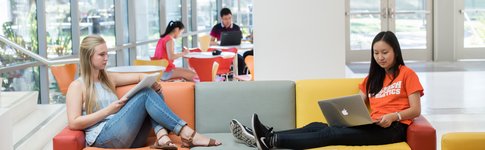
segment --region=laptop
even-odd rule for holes
[[[319,101],[318,103],[327,122],[330,126],[339,127],[349,127],[363,125],[370,124],[374,123],[371,118],[368,110],[360,95],[354,95],[323,100]]]
[[[241,43],[242,36],[242,32],[240,31],[226,31],[221,33],[221,37],[220,46],[225,46],[240,45]]]

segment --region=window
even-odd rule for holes
[[[30,67],[32,68],[28,68],[0,74],[1,78],[4,80],[0,82],[3,82],[2,87],[0,87],[1,92],[2,91],[39,91],[40,86],[39,73],[39,67]]]
[[[2,5],[0,5],[0,26],[1,24],[0,34],[10,40],[38,54],[37,26],[35,1],[21,0],[19,1],[2,1]],[[39,67],[31,67],[24,69],[2,73],[0,75],[2,85],[0,88],[1,91],[39,91]],[[0,42],[0,68],[28,62],[32,62],[32,59],[19,51],[8,46],[4,43]]]
[[[217,9],[216,0],[197,0],[197,25],[198,25],[197,30],[210,30],[216,23],[217,25],[217,20],[219,16],[219,14],[217,11]]]
[[[81,40],[86,36],[92,34],[97,34],[102,36],[106,40],[108,48],[114,47],[116,43],[115,40],[115,31],[114,0],[95,0],[97,1],[89,0],[79,0],[80,24]]]
[[[136,36],[138,42],[146,41],[155,39],[159,39],[160,34],[159,7],[159,0],[140,0],[135,3],[136,17]],[[137,46],[137,59],[149,59],[154,53],[156,46],[156,42],[148,44],[144,45]]]
[[[251,34],[252,32],[252,24],[253,26],[252,19],[253,21],[252,14],[253,7],[252,2],[252,0],[227,0],[229,1],[224,1],[222,5],[223,8],[229,8],[231,11],[233,15],[233,22],[241,27],[241,30],[243,34],[243,38]]]
[[[37,23],[36,14],[36,10],[35,1],[23,0],[17,1],[3,1],[0,7],[0,25],[0,34],[6,38],[35,53],[38,53]],[[18,64],[31,61],[32,59],[20,52],[7,46],[3,43],[0,42],[0,67],[9,65]]]
[[[0,34],[6,38],[35,53],[38,53],[37,26],[35,1],[21,0],[19,1],[2,1],[2,5],[0,5],[0,26]],[[0,75],[2,85],[0,88],[1,91],[37,91],[39,88],[39,67],[31,67],[25,69],[2,73]],[[34,61],[33,59],[0,41],[0,68]]]
[[[369,50],[371,47],[371,43],[375,35],[381,31],[381,19],[380,15],[381,7],[380,0],[351,0],[350,3],[350,44],[351,50]]]
[[[241,30],[242,30],[244,37],[248,36],[248,35],[252,34],[253,18],[253,5],[252,0],[240,0],[240,11],[239,9],[240,22],[237,23],[240,24],[242,28]]]
[[[422,0],[408,0],[406,1],[396,1],[395,10],[396,8],[395,17],[395,31],[400,43],[401,49],[427,49],[427,25],[429,24],[428,19],[427,5],[429,5],[428,1]]]
[[[232,13],[232,17],[233,21],[234,22],[239,25],[238,14],[239,14],[238,11],[239,11],[238,6],[238,0],[226,0],[222,2],[222,8],[228,8],[230,9]],[[218,15],[219,17],[219,13],[218,11]]]
[[[182,17],[181,9],[182,11],[181,1],[179,0],[170,0],[166,1],[166,9],[167,14],[166,15],[167,19],[166,21],[167,23],[171,21],[180,21]]]
[[[485,1],[481,0],[465,0],[465,10],[463,11],[464,19],[464,47],[467,48],[485,47]]]
[[[404,1],[382,0],[347,0],[346,21],[347,26],[346,31],[347,35],[346,40],[346,62],[354,62],[369,61],[370,57],[369,52],[374,36],[381,31],[390,31],[394,32],[399,40],[403,55],[408,60],[412,60],[427,61],[431,60],[432,54],[431,48],[432,38],[432,0],[412,0]]]
[[[69,0],[48,0],[44,2],[46,7],[45,14],[46,14],[47,46],[47,54],[48,58],[53,58],[66,55],[71,55],[72,53],[71,19],[70,8],[70,4]]]

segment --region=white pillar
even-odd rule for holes
[[[322,78],[345,78],[345,5],[343,0],[334,0],[330,1],[322,0],[301,0],[297,1],[293,0],[289,1],[273,0],[254,0],[254,54],[255,80],[292,80]]]

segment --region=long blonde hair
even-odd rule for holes
[[[96,100],[96,93],[94,81],[94,78],[92,78],[92,74],[93,70],[91,70],[93,66],[91,59],[95,52],[95,47],[102,44],[106,43],[102,37],[98,35],[89,35],[82,40],[80,48],[80,55],[79,53],[80,60],[81,78],[84,83],[86,89],[83,96],[84,102],[84,106],[87,114],[91,114],[94,110],[98,110],[99,106]],[[98,78],[99,81],[106,86],[113,92],[115,92],[115,87],[109,78],[105,70],[100,70]]]

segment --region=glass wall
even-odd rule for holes
[[[351,50],[368,50],[371,48],[371,44],[372,40],[376,33],[380,32],[382,30],[381,27],[381,0],[351,0],[350,3],[350,46]]]
[[[166,16],[167,20],[166,21],[167,23],[171,21],[180,21],[182,17],[182,11],[181,0],[167,0],[166,3]]]
[[[39,91],[40,86],[39,83],[39,67],[32,67],[24,69],[3,73],[1,73],[0,76],[3,80],[2,81],[2,87],[0,87],[1,91]]]
[[[242,29],[243,35],[247,35],[243,37],[245,37],[248,35],[252,34],[253,24],[253,3],[252,1],[254,0],[240,0],[240,4],[239,15],[240,19],[238,21],[238,25],[239,23],[242,27]]]
[[[232,15],[233,22],[234,22],[239,25],[239,22],[238,17],[239,19],[238,13],[239,15],[238,10],[239,12],[238,4],[238,0],[223,0],[222,3],[222,8],[229,8],[231,10],[233,17]],[[218,15],[219,17],[219,14]]]
[[[395,31],[400,43],[400,45],[403,50],[408,49],[427,49],[427,26],[428,22],[426,10],[428,5],[426,0],[408,0],[406,1],[396,1],[395,7],[396,11],[395,16]]]
[[[18,0],[14,1],[8,0],[0,0],[1,5],[0,6],[0,34],[6,38],[35,53],[38,53],[38,47],[36,9],[36,2],[31,0]],[[29,68],[1,73],[0,78],[3,78],[0,90],[5,91],[35,91],[39,89],[39,67],[31,67]],[[29,57],[18,50],[11,47],[0,41],[0,68],[18,65],[34,61]]]
[[[47,44],[47,54],[48,58],[53,58],[66,55],[71,55],[72,53],[71,19],[70,8],[70,0],[46,0],[45,3],[46,8],[45,12],[46,16]]]
[[[36,8],[35,1],[27,0],[19,0],[15,1],[7,0],[0,0],[1,3],[0,8],[0,23],[1,27],[0,30],[0,34],[10,40],[38,54],[37,26],[36,12]],[[1,63],[2,65],[11,64],[24,61],[30,58],[25,58],[19,51],[13,50],[16,55],[15,58],[3,58],[8,56],[3,55],[5,54],[0,55],[2,61]],[[2,43],[0,43],[1,49],[5,49],[5,45]],[[3,53],[12,53],[7,51],[0,51]]]
[[[148,40],[159,39],[160,33],[159,0],[140,0],[135,3],[136,17],[136,38],[137,42],[148,41]],[[137,47],[137,59],[149,59],[154,53],[156,47],[156,43],[149,43],[151,44],[142,45]]]
[[[222,7],[231,9],[231,11],[233,15],[233,22],[240,26],[243,33],[243,37],[247,37],[248,35],[252,34],[252,30],[253,22],[252,23],[253,17],[253,0],[226,0],[222,2]]]
[[[465,10],[463,16],[464,14],[464,47],[467,48],[485,47],[485,1],[481,0],[465,0]]]
[[[219,17],[219,14],[217,10],[217,5],[216,0],[197,0],[197,26],[197,30],[209,30],[216,24]]]
[[[106,41],[108,48],[114,47],[116,43],[115,40],[115,23],[114,18],[115,20],[114,7],[114,0],[79,0],[80,25],[81,39],[88,35],[93,34],[97,34],[102,36]]]

